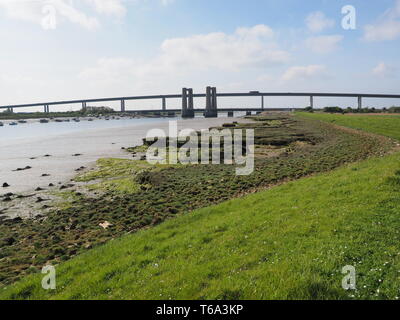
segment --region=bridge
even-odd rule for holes
[[[80,104],[83,110],[87,109],[87,104],[91,103],[110,102],[120,101],[120,112],[127,112],[125,107],[126,101],[138,101],[159,99],[161,103],[161,109],[134,110],[134,112],[141,113],[154,113],[177,112],[181,112],[183,118],[189,118],[194,117],[195,113],[203,113],[205,117],[216,117],[219,112],[225,112],[245,111],[288,110],[287,108],[269,109],[265,109],[265,97],[309,97],[310,101],[310,106],[314,108],[314,97],[327,97],[356,98],[358,102],[358,108],[361,109],[363,99],[368,98],[400,99],[400,95],[392,94],[372,94],[350,93],[321,93],[313,92],[309,93],[273,92],[267,92],[251,91],[247,93],[219,93],[215,87],[206,87],[206,93],[194,93],[192,88],[183,88],[181,94],[134,96],[107,98],[57,101],[37,103],[0,106],[0,109],[4,109],[14,113],[14,109],[36,107],[43,107],[45,113],[50,113],[50,106],[54,106],[76,104]],[[256,108],[218,108],[218,98],[224,97],[260,97],[260,107]],[[182,99],[182,109],[167,109],[167,99]],[[200,109],[194,108],[194,98],[205,98],[205,109]]]

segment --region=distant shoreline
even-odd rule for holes
[[[93,114],[87,114],[77,111],[75,112],[64,112],[44,113],[40,112],[30,113],[0,113],[0,122],[10,120],[10,121],[27,120],[33,120],[42,119],[55,120],[61,118],[79,118],[83,119],[92,118],[94,119],[99,118],[109,118],[113,117],[124,118],[133,118],[137,119],[144,118],[159,118],[170,117],[173,115],[163,114],[145,114],[125,113],[115,112],[111,113]]]

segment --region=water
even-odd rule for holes
[[[69,121],[71,122],[59,122],[39,123],[39,120],[32,120],[25,124],[19,124],[16,126],[11,126],[7,124],[13,121],[2,121],[5,125],[0,128],[0,146],[4,147],[5,146],[16,144],[21,141],[25,142],[28,140],[37,140],[41,138],[46,138],[73,133],[84,132],[82,131],[89,132],[93,130],[104,129],[121,128],[147,124],[177,120],[177,118],[154,118],[128,119],[122,118],[119,120],[111,119],[107,121],[103,119],[97,119],[93,121],[82,120],[79,122]]]

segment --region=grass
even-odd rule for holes
[[[396,116],[391,115],[385,116],[379,115],[375,116],[371,115],[346,115],[338,114],[316,113],[298,113],[298,115],[302,117],[320,120],[332,123],[339,125],[374,133],[390,137],[395,139],[400,140],[400,115]]]
[[[255,131],[255,143],[263,148],[279,147],[281,151],[276,156],[268,157],[264,155],[256,157],[254,173],[248,176],[236,176],[234,167],[230,165],[197,165],[147,168],[148,163],[111,159],[100,160],[98,169],[77,178],[85,181],[89,181],[100,185],[104,190],[97,195],[77,193],[71,198],[70,206],[66,205],[51,209],[46,215],[32,220],[8,220],[0,216],[0,288],[16,281],[31,271],[33,266],[40,270],[47,263],[57,264],[123,235],[152,227],[173,217],[239,197],[256,190],[262,190],[276,184],[322,172],[326,172],[343,165],[377,155],[385,155],[392,147],[393,143],[387,138],[342,130],[319,121],[305,119],[297,120],[291,117],[265,118],[253,124]],[[113,225],[105,230],[99,226],[106,221]],[[247,212],[246,208],[242,208],[242,213]],[[273,126],[270,121],[276,121]]]
[[[0,292],[0,299],[347,299],[351,298],[374,299],[396,299],[399,295],[400,257],[400,197],[400,153],[385,157],[374,158],[317,176],[303,179],[215,206],[204,208],[168,221],[156,227],[117,239],[83,254],[57,267],[57,291],[46,291],[41,288],[41,274],[34,274]],[[347,265],[355,265],[357,273],[357,290],[349,292],[341,288],[342,268]]]

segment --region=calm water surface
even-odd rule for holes
[[[79,122],[59,122],[39,123],[39,120],[31,120],[25,124],[19,124],[16,126],[10,126],[8,123],[13,121],[2,121],[5,125],[0,128],[0,146],[10,145],[21,141],[34,140],[45,137],[47,138],[55,136],[84,131],[93,130],[115,128],[121,128],[136,125],[140,125],[161,122],[165,122],[179,119],[177,118],[154,118],[132,119],[122,119],[118,120],[109,119],[108,121],[103,119],[97,119],[91,122],[83,119]]]

